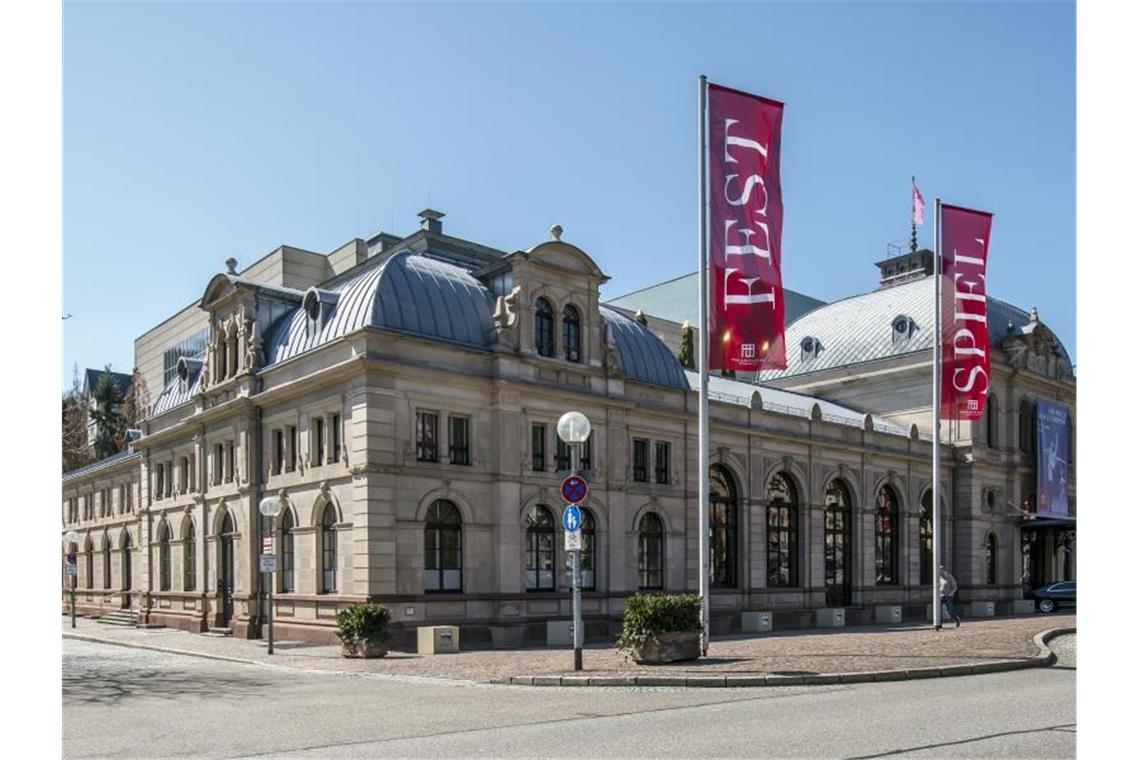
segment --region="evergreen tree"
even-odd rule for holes
[[[695,371],[694,336],[692,327],[686,319],[681,327],[681,338],[678,358],[683,367],[688,370]]]
[[[61,439],[62,471],[67,472],[83,466],[93,461],[93,455],[87,440],[87,414],[88,398],[83,394],[78,378],[77,366],[74,371],[72,388],[62,396],[62,416]]]
[[[96,460],[111,456],[118,451],[117,441],[124,437],[126,428],[122,407],[126,394],[116,386],[108,364],[99,378],[92,394],[93,403],[90,413],[91,421],[96,425],[96,436],[93,447]]]

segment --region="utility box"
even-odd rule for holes
[[[824,608],[816,611],[816,627],[845,627],[845,608]]]
[[[458,653],[460,649],[460,635],[458,626],[422,626],[417,628],[417,650],[419,654],[435,654]]]
[[[769,611],[743,611],[741,621],[741,632],[767,632],[772,631],[772,613]]]
[[[546,646],[573,646],[572,630],[573,626],[572,620],[555,620],[546,622]]]
[[[878,624],[898,624],[902,622],[902,608],[898,605],[879,605],[874,608],[874,621]]]
[[[995,606],[993,601],[975,601],[970,603],[969,614],[970,617],[993,617],[995,613]]]

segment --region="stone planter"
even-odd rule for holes
[[[684,632],[669,632],[658,635],[655,640],[651,640],[642,646],[634,648],[632,654],[633,660],[639,664],[661,664],[678,661],[697,659],[700,655],[700,631],[686,631]]]
[[[489,626],[494,649],[518,649],[522,648],[524,642],[526,629],[524,625],[513,625],[509,626]]]
[[[367,640],[351,643],[344,643],[343,646],[342,656],[349,658],[377,658],[384,657],[388,651],[386,642],[379,640],[371,641]]]

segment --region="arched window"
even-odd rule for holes
[[[920,584],[925,585],[932,585],[933,559],[933,531],[932,492],[928,490],[922,495],[919,525],[920,572]]]
[[[540,297],[535,304],[535,343],[537,353],[541,356],[554,357],[554,319],[553,308],[548,300]]]
[[[799,500],[796,496],[796,487],[787,475],[780,473],[768,481],[768,583],[769,587],[799,586]]]
[[[986,401],[987,406],[986,413],[986,445],[990,448],[998,448],[1000,441],[1000,412],[995,394],[990,394]]]
[[[555,553],[554,540],[554,524],[549,508],[538,505],[529,510],[526,517],[526,553],[525,576],[527,590],[554,590],[554,557]]]
[[[581,565],[581,588],[588,590],[596,589],[596,522],[591,510],[583,508],[581,512],[582,518],[581,532],[582,536]]]
[[[291,593],[295,591],[294,561],[294,536],[295,522],[291,509],[286,509],[282,515],[279,552],[280,550],[280,563],[279,574],[281,591],[285,593]]]
[[[112,550],[110,536],[106,534],[104,536],[103,576],[103,588],[106,590],[111,588],[111,576],[112,572],[111,567],[111,552]]]
[[[581,362],[581,341],[580,318],[577,308],[572,305],[566,305],[563,310],[563,347],[566,360],[572,362]]]
[[[738,509],[737,490],[732,476],[725,468],[715,465],[710,468],[710,583],[712,587],[733,588],[737,586],[737,543]]]
[[[122,532],[121,545],[121,571],[122,575],[121,584],[121,589],[128,592],[132,587],[132,571],[131,540],[130,533],[124,528]]]
[[[164,520],[159,527],[159,591],[169,591],[171,588],[171,558],[170,531],[168,526]]]
[[[985,542],[985,581],[987,585],[997,585],[997,564],[996,560],[997,548],[996,538],[993,532],[989,532],[986,537]]]
[[[845,607],[850,605],[850,580],[849,576],[850,556],[850,498],[848,490],[841,480],[833,480],[829,485],[824,496],[824,532],[825,586],[826,604],[830,607]]]
[[[1027,399],[1020,402],[1019,413],[1019,447],[1021,452],[1032,455],[1036,450],[1036,421],[1034,411],[1035,405]]]
[[[878,491],[875,518],[875,555],[876,585],[896,585],[899,581],[897,570],[898,562],[898,500],[892,488],[885,485]]]
[[[321,564],[322,574],[321,593],[335,593],[337,589],[337,556],[336,533],[333,527],[336,522],[336,514],[334,506],[329,502],[324,509],[321,524]]]
[[[184,525],[183,540],[183,583],[184,591],[196,591],[197,564],[196,559],[196,530],[192,519],[187,519]]]
[[[638,526],[638,584],[640,589],[663,589],[663,545],[664,531],[661,519],[655,513],[648,512],[642,516]]]
[[[426,525],[424,535],[424,560],[423,583],[425,592],[446,591],[458,592],[462,590],[462,521],[460,512],[452,502],[444,500],[436,500],[429,508],[426,518]]]
[[[89,590],[94,588],[94,548],[90,536],[87,536],[84,547],[85,559],[86,586]]]

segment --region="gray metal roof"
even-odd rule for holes
[[[651,384],[687,390],[689,386],[682,365],[665,344],[647,328],[636,321],[606,306],[600,306],[601,315],[613,339],[621,361],[623,372],[627,378]]]
[[[141,456],[139,452],[128,449],[117,453],[98,461],[89,464],[63,474],[62,480],[66,481],[85,476],[113,466],[133,458]]]
[[[927,278],[846,298],[814,309],[786,328],[787,366],[786,370],[770,370],[759,373],[757,380],[766,381],[922,351],[930,351],[933,345],[933,277]],[[1005,336],[1007,323],[1019,329],[1030,322],[1029,313],[989,296],[988,303],[991,344],[997,348]],[[912,331],[907,336],[895,337],[892,326],[897,317],[906,317],[913,321]],[[801,350],[805,338],[817,339],[820,348],[814,356]]]
[[[192,400],[194,395],[198,388],[201,377],[202,361],[186,359],[187,371],[187,378],[185,382],[176,374],[162,391],[151,408],[151,416],[160,415]]]
[[[109,374],[111,377],[111,382],[117,394],[121,396],[126,396],[134,378],[131,374],[108,371],[104,369],[97,369],[89,368],[85,370],[84,386],[84,393],[93,394],[97,388],[102,374]]]
[[[698,272],[686,275],[669,280],[608,300],[606,304],[634,312],[641,310],[650,315],[680,323],[687,320],[692,325],[699,325]],[[785,287],[785,323],[788,324],[826,303]]]
[[[299,307],[280,319],[270,330],[264,348],[267,367],[287,360],[366,326],[371,326],[477,348],[487,348],[491,336],[494,299],[491,293],[465,269],[430,257],[403,251],[382,259],[354,277],[327,289],[338,294],[337,303],[324,305],[319,325],[311,325],[304,309]]]
[[[823,420],[853,427],[864,428],[866,413],[842,406],[833,402],[798,393],[717,376],[709,376],[709,393],[710,399],[743,406],[750,406],[753,394],[759,392],[762,409],[768,412],[806,418],[810,418],[812,407],[818,404]],[[909,436],[909,430],[897,424],[872,416],[873,427],[875,431],[904,436]],[[693,390],[699,390],[699,373],[686,370],[685,375]]]

